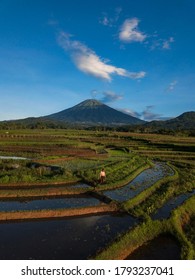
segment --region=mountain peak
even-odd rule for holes
[[[95,99],[88,99],[82,102],[75,106],[89,107],[100,106],[104,104],[99,101]]]

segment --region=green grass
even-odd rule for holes
[[[193,214],[190,218],[188,222],[183,226],[183,230],[186,237],[189,241],[191,245],[189,245],[189,250],[193,252],[189,254],[192,255],[192,259],[195,259],[195,234],[194,236],[195,228],[195,214]]]
[[[194,248],[195,244],[191,243],[190,239],[189,239],[184,230],[184,226],[189,223],[190,219],[191,216],[192,218],[195,214],[195,196],[192,196],[191,198],[186,201],[183,205],[174,210],[172,215],[170,219],[170,223],[172,227],[172,228],[175,232],[182,245],[182,256],[181,254],[182,259],[195,259],[195,252]]]

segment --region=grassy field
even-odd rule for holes
[[[162,233],[167,232],[173,235],[180,243],[182,250],[181,259],[195,259],[195,241],[193,235],[195,211],[194,205],[194,196],[174,210],[168,219],[153,221],[150,215],[166,204],[168,200],[191,191],[195,188],[195,137],[162,135],[158,134],[143,134],[108,131],[66,130],[30,130],[24,130],[0,131],[0,156],[17,157],[23,157],[27,159],[0,159],[0,199],[17,197],[56,196],[86,192],[86,188],[74,189],[69,183],[86,183],[89,191],[101,192],[102,190],[118,188],[129,182],[145,169],[150,167],[156,161],[163,161],[170,165],[174,172],[174,176],[167,177],[162,179],[130,200],[116,206],[121,210],[139,218],[142,222],[134,229],[122,236],[97,256],[98,259],[124,258],[137,248]],[[107,177],[103,186],[99,182],[99,173],[102,168],[105,168]],[[29,213],[29,217],[33,217],[33,213]]]

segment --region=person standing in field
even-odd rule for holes
[[[104,169],[103,167],[100,173],[100,182],[101,184],[104,183],[106,176],[106,174]]]

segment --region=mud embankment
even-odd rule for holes
[[[86,215],[115,212],[119,211],[117,206],[113,204],[109,204],[109,205],[104,204],[99,206],[91,207],[79,208],[59,209],[55,209],[41,210],[14,212],[0,212],[0,221],[24,220],[39,219],[57,218],[68,217]]]

